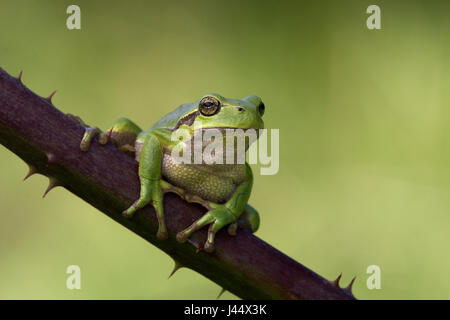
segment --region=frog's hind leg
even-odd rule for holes
[[[244,211],[237,221],[229,225],[229,226],[227,230],[229,234],[233,236],[236,235],[237,229],[240,228],[248,230],[253,233],[254,233],[258,230],[260,223],[260,218],[258,213],[256,209],[254,209],[251,205],[247,204]]]

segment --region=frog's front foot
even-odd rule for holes
[[[99,140],[98,140],[100,144],[106,144],[108,141],[108,137],[109,137],[108,133],[103,132],[97,127],[86,127],[84,135],[80,143],[80,149],[85,152],[87,152],[88,151],[91,144],[92,140],[95,136],[99,135]]]
[[[237,216],[228,208],[224,205],[215,204],[211,204],[212,210],[209,211],[199,219],[190,226],[184,230],[178,233],[176,237],[178,241],[182,243],[187,241],[187,240],[194,232],[203,227],[210,224],[208,231],[207,239],[204,245],[203,249],[207,252],[214,252],[214,242],[215,234],[221,229],[227,225],[234,223],[237,219]]]
[[[99,135],[99,143],[102,144],[106,144],[108,141],[110,132],[103,132],[97,127],[91,127],[88,125],[79,117],[68,113],[68,114],[65,115],[67,116],[74,121],[85,128],[84,136],[83,137],[80,143],[80,148],[83,152],[87,152],[88,151],[91,144],[92,140],[95,136]]]
[[[157,239],[164,240],[168,238],[168,233],[164,218],[163,203],[163,192],[162,192],[159,179],[147,179],[141,176],[141,193],[139,198],[127,209],[122,212],[122,215],[127,218],[132,218],[136,211],[151,203],[155,209],[158,221]]]

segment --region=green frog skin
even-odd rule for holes
[[[172,151],[179,142],[171,139],[174,130],[185,129],[193,136],[196,130],[218,129],[223,131],[227,129],[264,129],[262,117],[266,108],[258,96],[249,96],[242,99],[229,99],[217,94],[208,94],[196,102],[182,105],[158,121],[149,130],[144,131],[131,121],[125,118],[118,119],[109,130],[103,132],[96,127],[88,127],[78,117],[77,120],[87,128],[80,144],[81,150],[87,152],[94,136],[99,135],[99,144],[105,144],[109,141],[122,151],[133,156],[139,163],[140,197],[126,210],[122,214],[131,219],[136,211],[151,203],[156,211],[158,222],[157,237],[162,240],[167,238],[168,234],[164,218],[163,195],[167,192],[175,192],[187,201],[199,203],[209,211],[191,225],[176,235],[178,242],[185,242],[195,231],[209,224],[208,234],[203,249],[208,252],[214,252],[214,235],[224,227],[228,225],[228,233],[234,235],[238,227],[246,228],[255,233],[259,226],[259,216],[256,210],[248,204],[253,182],[253,176],[249,163],[237,164],[207,164],[203,162],[199,164],[179,163],[172,156]]]

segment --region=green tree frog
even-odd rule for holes
[[[99,144],[105,144],[109,141],[122,151],[131,155],[139,162],[140,196],[129,208],[121,213],[130,219],[137,210],[151,203],[156,211],[158,222],[157,238],[166,239],[168,234],[164,218],[163,194],[167,192],[175,192],[189,202],[199,203],[209,211],[187,228],[177,233],[176,238],[179,242],[185,242],[195,231],[209,224],[207,239],[203,248],[207,252],[213,252],[215,234],[227,225],[229,234],[234,235],[238,227],[246,228],[253,232],[257,231],[260,219],[256,210],[247,203],[251,192],[253,181],[252,171],[248,163],[219,163],[207,164],[203,162],[198,164],[180,163],[173,158],[173,150],[179,140],[173,141],[172,134],[175,130],[184,129],[193,136],[196,130],[255,129],[264,129],[263,117],[265,107],[260,97],[250,96],[240,99],[229,99],[217,94],[208,94],[195,102],[182,105],[156,122],[149,130],[143,131],[133,122],[125,118],[119,118],[105,133],[96,127],[85,126],[86,130],[80,145],[82,151],[88,151],[92,139],[99,134]]]

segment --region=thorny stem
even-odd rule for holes
[[[351,293],[351,288],[340,288],[336,281],[328,281],[245,230],[238,230],[237,235],[232,237],[225,232],[219,232],[216,239],[216,251],[212,254],[197,250],[206,239],[206,230],[201,230],[193,235],[188,243],[181,244],[176,241],[175,235],[205,213],[205,209],[198,205],[187,203],[175,194],[166,194],[164,201],[165,212],[169,236],[168,240],[161,241],[156,238],[157,222],[154,210],[150,205],[140,210],[131,221],[121,216],[121,212],[128,207],[139,195],[139,186],[137,162],[109,144],[104,146],[94,143],[88,153],[80,151],[79,145],[85,129],[54,107],[51,101],[52,94],[47,98],[40,97],[25,87],[20,77],[12,77],[0,68],[0,142],[30,165],[32,169],[29,173],[39,173],[50,177],[50,187],[60,185],[89,203],[116,221],[165,252],[175,260],[177,265],[193,269],[243,299],[355,299]]]

